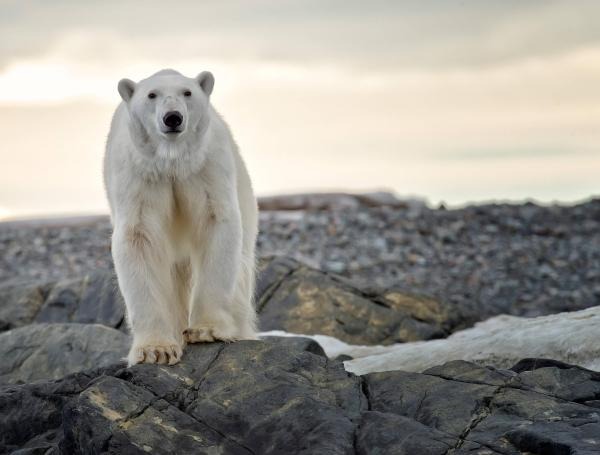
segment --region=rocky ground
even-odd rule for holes
[[[436,297],[460,307],[475,306],[480,317],[503,313],[526,316],[534,316],[584,308],[600,303],[600,198],[576,206],[498,205],[473,206],[457,210],[432,209],[416,201],[402,202],[380,195],[378,199],[356,200],[349,197],[269,199],[262,204],[271,210],[261,213],[258,251],[260,256],[281,255],[295,258],[318,269],[338,274],[349,279],[361,288],[383,288],[396,287]],[[110,223],[106,217],[76,219],[66,224],[62,221],[39,223],[0,223],[0,283],[35,278],[43,281],[80,277],[89,272],[111,270],[110,245]]]
[[[595,454],[600,446],[600,421],[597,398],[600,394],[600,374],[554,362],[537,363],[525,360],[510,370],[496,370],[462,362],[452,362],[420,374],[397,371],[357,376],[346,374],[340,362],[331,362],[317,352],[314,346],[279,340],[275,342],[248,342],[196,345],[188,349],[187,359],[174,367],[143,365],[127,368],[118,364],[52,381],[0,388],[0,452],[22,450],[18,453],[195,454],[395,454],[418,455],[473,454]]]
[[[95,365],[112,363],[124,354],[117,341],[125,344],[122,338],[127,332],[125,321],[125,307],[114,276],[111,272],[96,272],[77,279],[67,279],[41,284],[36,281],[0,285],[0,331],[0,354],[5,361],[0,365],[0,383],[13,383],[42,378],[59,378],[65,374],[80,370],[95,358]],[[317,333],[328,335],[352,344],[363,345],[386,344],[443,337],[454,330],[462,321],[460,314],[450,311],[448,305],[430,298],[403,293],[392,289],[378,294],[368,294],[344,281],[290,259],[278,257],[263,261],[257,285],[256,302],[261,327],[265,330],[283,330],[294,333],[312,334]],[[58,362],[66,348],[74,362]],[[85,331],[85,326],[93,324],[94,335]]]
[[[305,338],[269,338],[262,341],[188,346],[182,362],[174,367],[144,365],[127,368],[120,362],[128,342],[123,301],[117,288],[110,257],[110,225],[105,217],[0,224],[0,452],[37,453],[211,453],[500,454],[600,454],[600,374],[579,367],[545,359],[523,360],[510,369],[498,369],[456,360],[418,373],[391,371],[356,376],[345,371],[340,359],[327,359],[318,344]],[[355,196],[330,194],[272,198],[261,201],[260,268],[256,298],[261,328],[305,334],[324,334],[354,345],[382,345],[443,338],[490,316],[501,314],[532,316],[577,310],[600,304],[600,199],[571,207],[523,205],[487,205],[455,210],[431,209],[416,201],[399,201],[385,194]]]

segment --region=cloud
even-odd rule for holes
[[[105,210],[100,172],[103,143],[112,111],[119,101],[115,83],[122,77],[140,79],[164,67],[173,67],[191,76],[209,68],[218,77],[213,101],[232,126],[260,193],[326,188],[368,189],[375,183],[397,190],[455,202],[496,197],[579,198],[597,190],[600,98],[600,28],[596,26],[600,2],[529,1],[463,2],[456,1],[384,2],[334,2],[265,0],[249,3],[244,1],[182,2],[166,7],[164,2],[80,2],[60,0],[53,2],[7,2],[0,17],[0,119],[6,139],[0,154],[0,203],[9,212]]]
[[[134,49],[133,55],[158,61],[171,59],[250,60],[302,64],[329,64],[361,70],[368,68],[422,68],[461,67],[502,64],[510,61],[567,52],[580,47],[588,47],[600,41],[600,30],[595,20],[600,14],[600,3],[593,0],[562,1],[506,0],[480,2],[425,0],[409,2],[379,1],[368,2],[335,0],[327,2],[313,0],[280,2],[276,0],[249,2],[240,0],[196,2],[184,1],[168,6],[162,1],[82,2],[59,0],[53,2],[37,1],[12,1],[3,6],[3,14],[0,20],[0,68],[17,59],[41,56],[67,36],[81,30],[118,37],[121,49]],[[73,59],[102,61],[108,54],[103,46],[92,45],[84,52],[73,51]]]

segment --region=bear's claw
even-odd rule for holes
[[[183,332],[184,340],[188,343],[210,342],[217,341],[232,342],[240,339],[240,338],[231,333],[227,333],[211,326],[201,326],[203,327],[189,328]]]
[[[160,345],[146,345],[132,348],[129,358],[130,365],[141,363],[156,364],[163,364],[174,365],[180,361],[182,354],[182,348],[176,345],[168,345],[164,346]]]

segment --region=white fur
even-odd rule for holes
[[[172,70],[163,70],[136,84],[126,78],[119,83],[119,92],[123,99],[113,118],[107,144],[104,166],[104,177],[113,223],[112,251],[120,288],[125,299],[133,343],[128,357],[129,363],[177,363],[186,342],[255,339],[255,312],[252,301],[255,267],[255,243],[257,232],[257,206],[248,173],[228,127],[209,102],[214,82],[213,76],[205,71],[192,80]],[[176,110],[183,114],[182,133],[167,134],[162,119],[166,112]],[[147,98],[150,92],[157,94],[154,99]]]

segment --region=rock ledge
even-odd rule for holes
[[[183,361],[175,367],[140,365],[130,368],[118,365],[65,377],[60,380],[0,388],[0,453],[26,448],[26,453],[179,453],[267,454],[288,453],[369,454],[377,453],[428,454],[469,453],[473,454],[562,453],[593,454],[600,448],[600,374],[554,361],[528,360],[520,362],[513,370],[497,370],[459,361],[433,368],[421,374],[396,371],[357,376],[345,372],[340,362],[326,360],[309,341],[280,339],[271,341],[197,345],[188,347]]]

